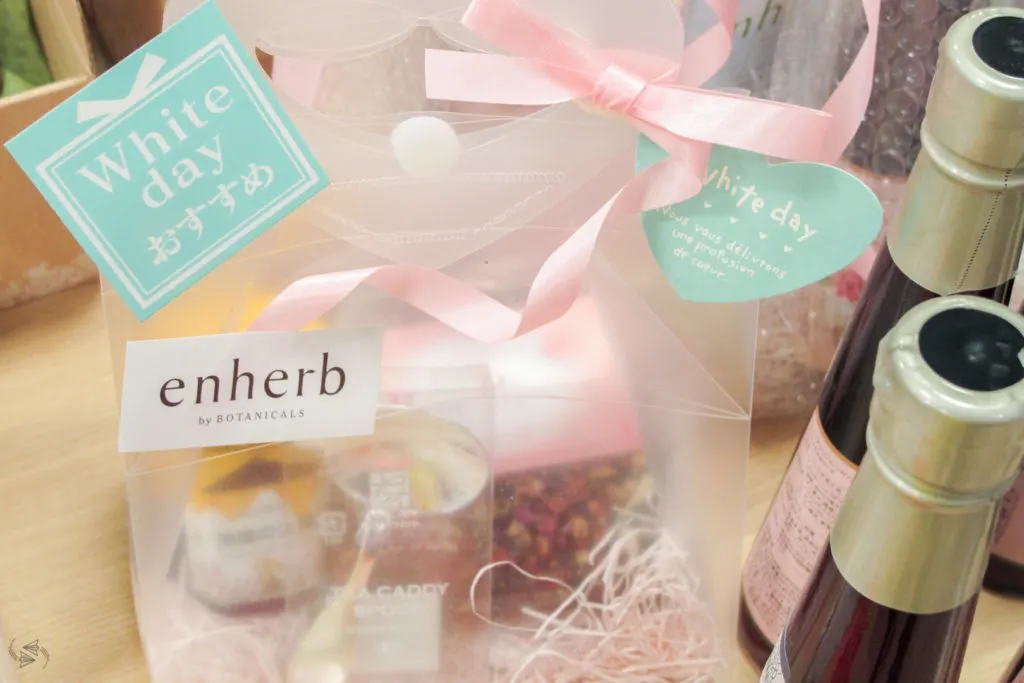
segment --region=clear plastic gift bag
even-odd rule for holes
[[[650,675],[681,681],[728,681],[732,663],[757,304],[699,304],[680,300],[658,270],[636,216],[606,227],[578,298],[565,315],[503,344],[476,341],[402,298],[361,286],[313,324],[319,328],[380,327],[384,341],[377,429],[369,436],[310,443],[283,443],[131,455],[127,461],[134,585],[141,636],[154,683],[348,681],[560,681]],[[529,109],[434,102],[423,96],[423,48],[487,49],[460,24],[464,2],[293,2],[218,0],[218,5],[267,69],[286,109],[333,182],[323,192],[142,324],[108,287],[104,296],[118,386],[127,341],[244,331],[275,296],[306,276],[394,264],[421,265],[457,278],[514,310],[521,309],[541,264],[633,174],[637,134],[628,124],[569,103]],[[544,2],[552,16],[590,17],[581,32],[677,57],[683,41],[674,5],[648,0],[638,26],[603,26],[601,5],[619,0]],[[396,125],[424,111],[449,125],[460,141],[453,171],[435,176],[404,168],[389,137]],[[198,2],[169,1],[166,22],[175,21]]]

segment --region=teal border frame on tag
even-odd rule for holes
[[[138,318],[145,319],[328,184],[328,179],[270,89],[257,64],[235,36],[214,2],[208,1],[7,144],[10,150],[86,251],[108,277]],[[139,281],[140,264],[130,264],[104,231],[101,216],[87,210],[69,187],[62,169],[93,148],[100,147],[111,130],[125,135],[124,123],[139,110],[216,59],[224,63],[237,80],[237,94],[248,98],[299,176],[287,186],[274,189],[264,206],[249,211],[244,220],[218,235],[208,243],[194,248],[202,250],[179,263],[167,264],[173,267],[154,286]],[[49,141],[65,139],[70,123],[67,109],[76,109],[84,100],[88,105],[115,108],[110,113],[52,153]],[[167,60],[163,57],[174,50],[164,49],[169,40],[190,41],[200,31],[214,37],[164,73],[148,82],[145,75],[155,73]],[[105,80],[120,81],[119,90],[127,95],[115,101],[94,93]],[[113,195],[109,211],[119,211]],[[188,49],[173,45],[179,56]],[[83,119],[79,108],[78,123]]]

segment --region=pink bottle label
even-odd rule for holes
[[[1019,564],[1024,565],[1024,475],[1022,475],[1011,490],[1004,497],[1000,510],[992,552],[1003,559]]]
[[[744,568],[742,579],[743,598],[754,621],[763,634],[774,642],[777,638],[809,579],[845,496],[858,469],[836,450],[825,435],[816,410],[802,438],[760,532],[755,540]]]

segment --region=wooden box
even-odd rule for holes
[[[100,68],[78,0],[32,0],[31,4],[38,32],[54,78],[53,83],[13,96],[0,99],[0,309],[16,305],[72,286],[96,277],[96,269],[48,204],[2,145],[90,81]]]

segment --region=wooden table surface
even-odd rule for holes
[[[97,285],[88,285],[0,314],[0,513],[0,629],[6,637],[4,648],[29,662],[17,672],[20,683],[145,683],[147,677],[134,622],[128,567],[128,534],[122,461],[116,450],[116,415],[106,336]],[[983,594],[962,680],[966,683],[994,683],[1024,637],[1024,603]],[[750,543],[789,457],[799,423],[756,425],[750,469],[746,545]],[[752,668],[739,674],[741,683],[758,680]]]

